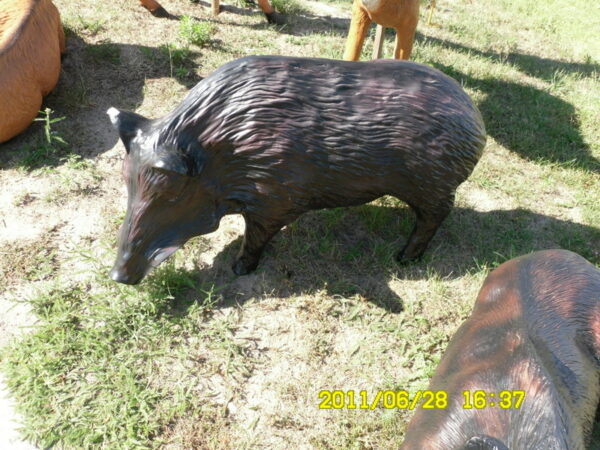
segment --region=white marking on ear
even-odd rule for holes
[[[106,112],[110,119],[113,125],[116,125],[118,120],[118,115],[119,117],[120,112],[119,110],[113,107],[110,107]]]

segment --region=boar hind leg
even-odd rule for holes
[[[246,226],[245,234],[243,240],[242,246],[235,262],[232,268],[235,274],[240,275],[245,275],[255,270],[258,264],[261,255],[265,246],[270,240],[286,223],[282,221],[272,220],[268,221],[260,220],[248,215],[244,215]]]
[[[435,208],[421,208],[410,205],[416,215],[416,222],[407,243],[397,256],[397,260],[401,263],[403,263],[420,258],[428,247],[429,243],[444,220],[448,215],[452,207],[454,200],[454,193],[451,198],[441,203]]]

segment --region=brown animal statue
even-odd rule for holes
[[[419,0],[354,0],[352,11],[352,18],[344,55],[344,60],[359,60],[364,41],[370,24],[374,22],[384,27],[396,28],[396,42],[394,54],[396,59],[409,59],[412,51],[414,37],[419,16]]]
[[[65,48],[65,38],[58,11],[51,0],[0,0],[0,143],[8,140],[25,130],[37,115],[42,103],[42,98],[54,88],[59,78],[61,63],[60,56]]]
[[[444,409],[418,409],[408,426],[402,450],[584,450],[588,444],[600,396],[600,270],[580,256],[566,250],[547,250],[513,259],[501,265],[488,276],[480,291],[472,314],[452,338],[431,382],[429,390],[446,392],[448,401]],[[519,390],[525,395],[516,395]]]

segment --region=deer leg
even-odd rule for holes
[[[415,1],[405,10],[401,20],[396,27],[395,59],[409,59],[412,51],[413,43],[419,16],[419,2]]]
[[[265,15],[269,24],[276,24],[283,25],[285,22],[283,15],[276,12],[268,0],[258,0],[259,6]]]
[[[343,59],[348,60],[355,61],[359,60],[364,41],[369,27],[371,23],[371,20],[367,13],[361,6],[361,0],[354,0],[352,11],[352,17],[344,54]]]
[[[265,15],[270,14],[274,12],[274,10],[272,6],[269,1],[270,0],[258,0],[258,5]]]
[[[216,17],[220,12],[220,0],[212,0],[211,4],[212,6],[212,15]]]
[[[146,9],[150,11],[153,16],[162,18],[169,17],[169,13],[155,0],[140,0],[141,5],[145,7]]]

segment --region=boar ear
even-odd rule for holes
[[[121,111],[113,107],[107,109],[107,113],[113,125],[117,130],[128,154],[130,151],[130,145],[131,141],[141,129],[143,125],[149,121],[149,119],[135,113],[127,111]]]
[[[201,146],[197,143],[190,143],[184,147],[180,147],[169,152],[162,152],[157,155],[152,167],[154,167],[187,176],[195,176],[201,173],[205,160],[205,155]]]

